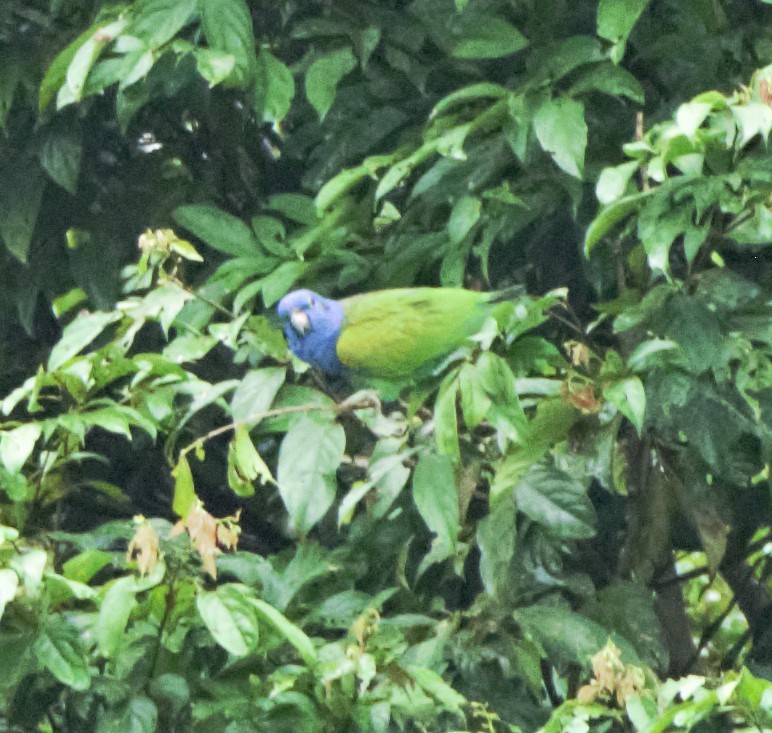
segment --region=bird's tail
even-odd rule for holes
[[[524,285],[520,284],[516,284],[497,291],[493,291],[490,295],[488,302],[492,304],[504,302],[512,300],[516,300],[522,297],[526,294],[526,289]]]

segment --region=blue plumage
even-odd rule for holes
[[[341,364],[336,351],[336,345],[340,334],[344,316],[344,309],[338,301],[325,298],[307,289],[300,289],[287,294],[278,304],[277,312],[284,322],[284,333],[290,348],[294,354],[304,361],[330,375],[336,376],[345,373],[345,367]]]

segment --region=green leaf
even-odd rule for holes
[[[158,730],[158,710],[155,703],[145,695],[134,695],[122,704],[114,704],[106,706],[100,716],[99,723],[95,733],[153,733]]]
[[[515,486],[515,497],[518,510],[546,528],[554,536],[567,539],[586,539],[595,535],[595,512],[582,484],[566,473],[556,468],[536,464]]]
[[[622,637],[607,630],[595,622],[567,609],[538,604],[516,610],[514,614],[516,622],[522,627],[525,635],[543,648],[548,659],[555,665],[576,664],[587,670],[590,666],[590,657],[606,646],[609,635],[622,652],[622,660],[626,663],[640,666],[641,662],[633,647]]]
[[[100,653],[107,657],[113,657],[125,641],[125,634],[130,616],[137,604],[136,596],[137,590],[135,579],[132,575],[118,579],[109,586],[101,601],[96,628],[96,635]]]
[[[498,17],[480,13],[464,13],[451,17],[451,35],[448,45],[451,54],[457,58],[468,59],[485,59],[498,58],[516,53],[528,45],[528,41],[519,30],[508,22]]]
[[[259,628],[258,619],[254,606],[254,592],[245,586],[231,583],[219,586],[215,591],[201,591],[197,596],[197,608],[206,626],[218,644],[235,656],[242,657],[255,650],[259,641]]]
[[[489,413],[492,403],[483,386],[478,370],[473,365],[465,364],[459,369],[458,378],[461,404],[464,420],[468,428],[473,429],[482,422]]]
[[[229,446],[228,453],[228,478],[230,487],[240,496],[250,496],[254,494],[253,481],[258,478],[263,482],[274,481],[270,470],[254,446],[246,428],[242,426],[236,429],[234,437]]]
[[[496,99],[507,96],[510,92],[507,88],[495,83],[487,82],[481,82],[469,86],[463,87],[442,98],[435,106],[432,112],[432,117],[435,117],[447,111],[452,107],[471,100],[486,99]]]
[[[305,417],[290,427],[280,447],[277,472],[279,490],[290,517],[290,521],[297,531],[305,534],[324,516],[334,501],[337,489],[336,472],[342,460],[345,447],[345,434],[342,427],[336,424],[322,424],[309,417]]]
[[[642,432],[646,406],[646,396],[642,381],[637,377],[629,377],[606,385],[603,389],[603,396],[617,408],[634,425],[640,436]]]
[[[410,665],[406,670],[421,688],[435,699],[443,707],[461,716],[463,709],[469,702],[444,681],[442,677],[431,669]]]
[[[625,193],[629,180],[639,167],[637,161],[633,161],[613,167],[604,168],[599,177],[596,186],[596,196],[601,204],[607,205],[621,198]]]
[[[175,478],[174,495],[172,507],[175,514],[183,519],[187,517],[194,504],[197,500],[197,496],[195,492],[193,478],[189,463],[185,455],[181,455],[177,464],[173,470],[171,475]]]
[[[617,632],[631,643],[642,660],[649,666],[655,669],[666,669],[668,654],[664,645],[662,630],[655,609],[654,593],[644,585],[626,580],[617,580],[599,590],[581,609],[583,615],[598,623],[606,629]]]
[[[42,432],[42,426],[37,423],[28,423],[0,433],[0,459],[8,472],[12,474],[20,472],[33,450],[36,443]]]
[[[351,49],[347,47],[329,52],[315,59],[306,72],[305,83],[306,96],[319,115],[320,119],[324,119],[333,103],[337,87],[343,77],[356,67],[356,59]]]
[[[460,520],[459,501],[452,461],[449,457],[427,452],[420,455],[414,471],[412,486],[413,499],[420,514],[430,531],[435,534],[430,552],[423,560],[419,569],[419,574],[429,565],[443,560],[455,553]]]
[[[173,216],[176,221],[215,250],[235,256],[243,256],[247,257],[256,255],[259,250],[257,242],[250,228],[241,220],[211,205],[201,204],[189,204],[177,207],[173,212]]]
[[[197,5],[197,0],[140,0],[133,4],[134,19],[127,30],[127,34],[138,38],[147,46],[152,49],[158,49],[173,38],[181,29],[191,21]]]
[[[469,233],[480,218],[482,206],[480,199],[473,196],[463,196],[456,202],[451,211],[450,217],[447,225],[448,233],[452,242],[456,244],[460,243]]]
[[[227,80],[227,86],[246,88],[254,79],[256,63],[255,50],[255,36],[249,7],[245,0],[198,0],[199,11],[205,36],[211,48],[233,55],[235,61],[234,68]]]
[[[585,148],[587,144],[587,126],[584,119],[584,104],[576,100],[565,98],[546,100],[536,112],[533,122],[534,130],[542,148],[551,155],[557,165],[571,176],[581,179],[583,175]]]
[[[63,563],[62,570],[65,577],[71,580],[83,583],[89,582],[95,574],[108,565],[113,562],[113,556],[103,550],[95,549],[90,549],[81,552]]]
[[[2,619],[6,605],[14,600],[19,584],[19,579],[17,573],[10,569],[3,567],[0,571],[0,619]]]
[[[98,27],[89,37],[79,44],[67,68],[63,83],[57,94],[57,110],[70,104],[78,102],[82,99],[87,78],[93,66],[108,45],[123,32],[127,24],[126,20],[120,19],[111,23]]]
[[[34,643],[34,652],[39,664],[50,671],[61,683],[78,691],[82,691],[89,688],[91,681],[88,665],[78,631],[75,627],[66,622],[64,617],[51,616],[46,624],[40,631]]]
[[[257,58],[255,86],[255,107],[257,118],[263,122],[270,123],[284,120],[290,108],[291,102],[295,94],[295,85],[293,76],[288,67],[265,48],[260,48]]]
[[[30,162],[20,166],[18,161],[14,162],[0,169],[0,236],[7,250],[20,262],[26,263],[29,250],[38,220],[45,184],[42,176]]]
[[[593,248],[612,227],[624,218],[637,211],[646,199],[656,193],[656,188],[651,190],[625,197],[608,206],[603,208],[591,223],[585,236],[585,255],[589,256]]]
[[[579,72],[577,79],[571,87],[568,94],[572,97],[592,91],[598,92],[612,96],[623,96],[638,104],[643,104],[645,100],[643,88],[636,78],[626,70],[627,69],[608,63],[594,65],[590,68]]]
[[[109,324],[121,319],[120,312],[95,312],[78,315],[75,320],[66,326],[60,339],[50,352],[48,364],[48,371],[55,371],[75,356],[101,334]]]
[[[316,664],[317,659],[316,651],[310,638],[297,626],[291,622],[282,614],[266,602],[254,597],[251,602],[263,619],[272,625],[276,631],[282,635],[296,650],[308,665]]]
[[[455,373],[451,372],[442,382],[435,403],[434,428],[436,444],[440,452],[457,460],[460,458],[458,439],[458,430],[456,406],[458,391],[458,382],[455,378]]]
[[[233,71],[235,64],[235,57],[231,54],[216,50],[207,48],[195,48],[194,53],[196,60],[196,67],[198,72],[208,83],[211,88],[221,83],[230,76]]]
[[[285,193],[281,194],[275,194],[269,197],[266,208],[279,213],[288,219],[302,225],[312,226],[318,223],[318,219],[315,205],[313,199],[305,195],[297,193]]]
[[[302,261],[290,261],[284,263],[278,267],[270,274],[261,280],[261,287],[263,295],[263,301],[266,308],[274,305],[307,270],[310,264]]]
[[[286,378],[286,370],[281,367],[270,367],[252,370],[243,378],[233,395],[231,401],[231,410],[234,421],[247,424],[251,427],[259,422],[261,418],[255,416],[268,410]]]
[[[46,137],[39,155],[42,167],[54,181],[71,194],[76,194],[80,168],[82,149],[82,142],[80,133],[75,129],[52,130]]]
[[[598,7],[597,20],[597,31],[599,36],[615,43],[625,41],[641,14],[648,5],[649,0],[600,0]]]
[[[500,497],[488,515],[477,526],[476,539],[480,552],[480,574],[486,593],[495,598],[506,597],[512,581],[511,574],[511,564],[515,553],[516,535],[516,507],[514,493],[511,489]]]
[[[48,68],[40,84],[38,96],[39,102],[39,111],[43,112],[49,105],[64,82],[66,77],[67,71],[74,57],[83,44],[87,42],[104,24],[101,21],[93,24],[84,31],[73,41],[62,50],[58,54]]]

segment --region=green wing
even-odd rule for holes
[[[343,300],[345,315],[340,337],[336,348],[340,363],[370,376],[394,379],[409,377],[422,365],[445,356],[466,339],[479,330],[490,311],[490,294],[452,288],[413,288],[377,291],[356,296]]]

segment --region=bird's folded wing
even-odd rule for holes
[[[339,360],[349,368],[370,375],[391,378],[409,377],[420,366],[445,355],[478,330],[484,320],[487,309],[479,307],[486,301],[482,294],[460,289],[417,288],[373,292],[344,300],[345,317],[336,348]]]

